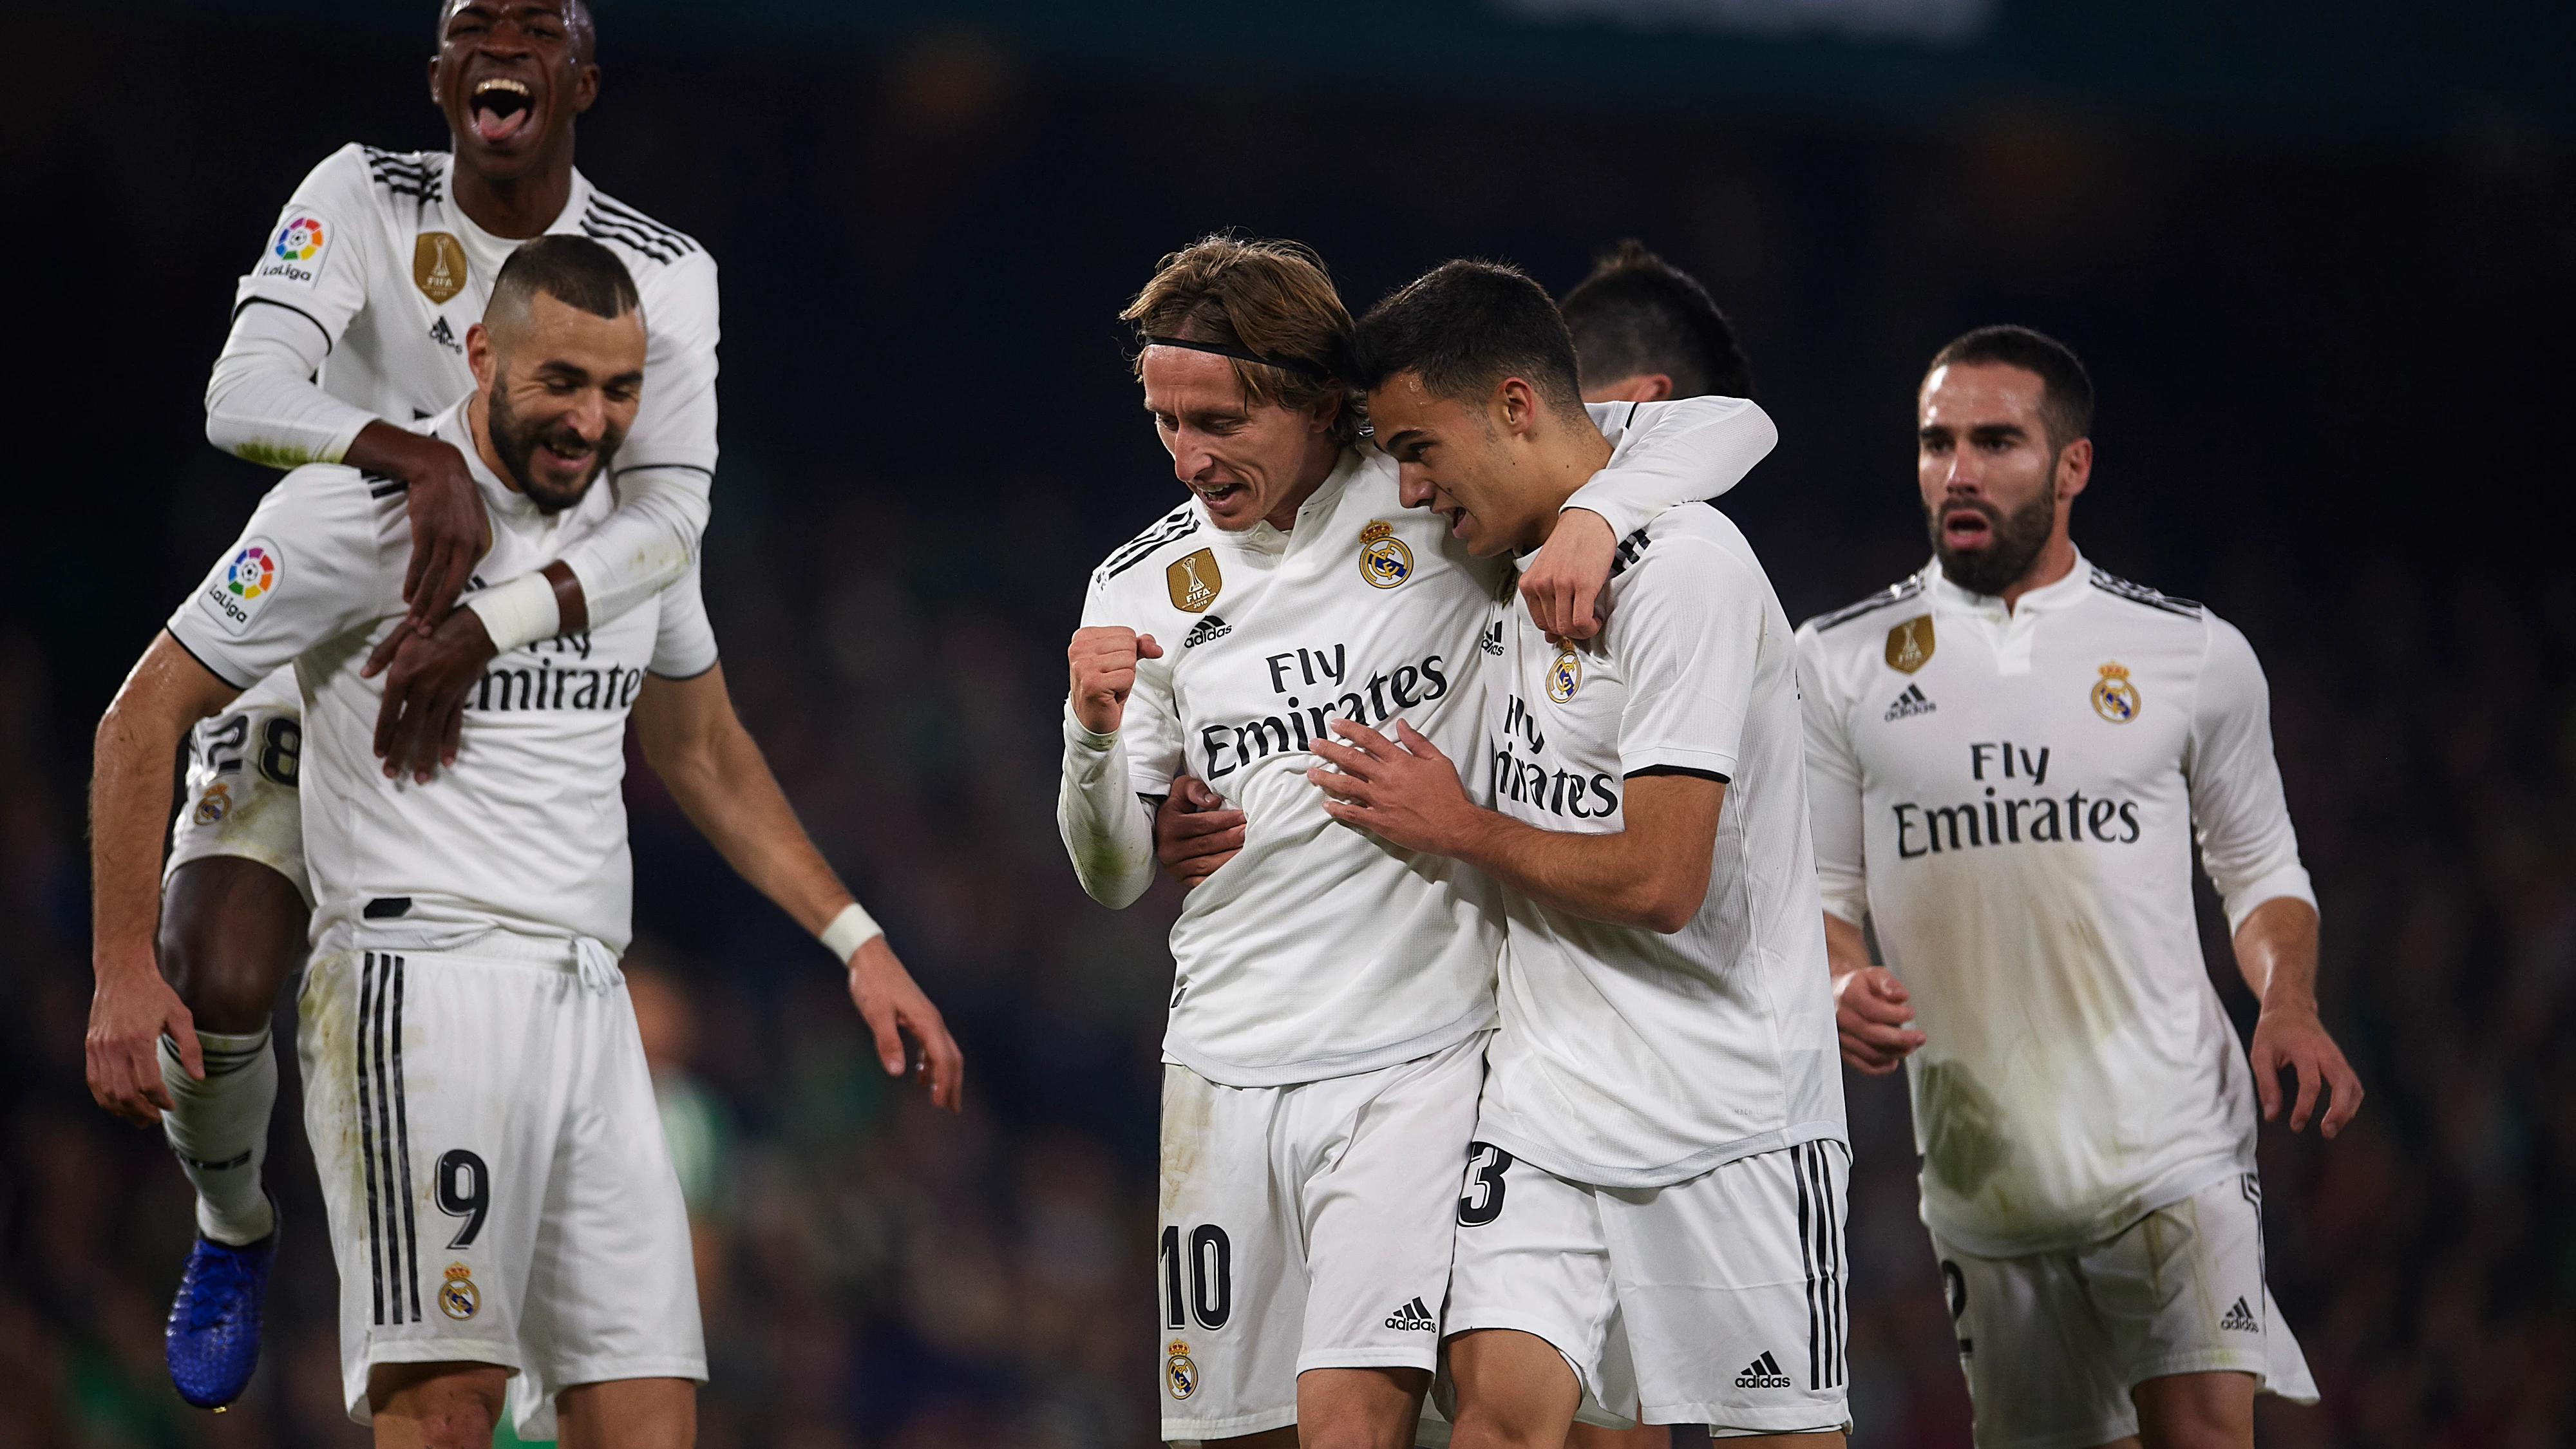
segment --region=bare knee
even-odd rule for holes
[[[381,1449],[489,1449],[504,1397],[507,1373],[497,1365],[461,1362],[376,1364],[369,1373],[368,1390],[375,1444]]]
[[[217,856],[188,861],[174,871],[165,890],[158,942],[161,969],[204,1031],[253,1034],[267,1024],[279,990],[305,953],[308,910],[297,888],[275,869],[240,857]]]
[[[2254,1376],[2236,1372],[2206,1372],[2166,1376],[2140,1382],[2131,1392],[2139,1416],[2139,1440],[2145,1449],[2253,1449]]]

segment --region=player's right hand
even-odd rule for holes
[[[1834,980],[1837,1028],[1843,1058],[1852,1068],[1868,1075],[1885,1075],[1898,1069],[1905,1058],[1924,1044],[1927,1036],[1910,1025],[1914,1015],[1906,987],[1885,967],[1867,966],[1840,973]]]
[[[939,1014],[880,934],[861,944],[847,963],[851,997],[874,1037],[881,1063],[890,1076],[903,1076],[908,1058],[904,1037],[907,1033],[920,1043],[920,1059],[911,1072],[926,1083],[932,1105],[962,1112],[963,1055]]]
[[[192,1078],[204,1078],[202,1054],[190,1011],[155,969],[99,970],[85,1041],[86,1079],[95,1100],[106,1109],[137,1124],[149,1125],[173,1105],[163,1077],[158,1052],[158,1040],[167,1033],[177,1045],[183,1064]]]
[[[1185,775],[1174,778],[1172,789],[1157,810],[1154,823],[1155,852],[1162,870],[1185,889],[1194,888],[1239,853],[1245,841],[1245,813],[1226,806],[1221,796],[1201,780]]]
[[[1164,652],[1152,637],[1121,626],[1097,626],[1077,630],[1068,649],[1073,713],[1085,728],[1096,734],[1115,733],[1123,716],[1123,706],[1132,689],[1139,660],[1161,658]]]

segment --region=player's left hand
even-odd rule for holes
[[[2265,1009],[2258,1018],[2248,1053],[2265,1122],[2279,1118],[2283,1094],[2279,1075],[2286,1069],[2294,1074],[2298,1091],[2287,1122],[2291,1131],[2302,1131],[2317,1108],[2321,1088],[2329,1099],[2319,1123],[2320,1136],[2333,1139],[2357,1112],[2364,1095],[2360,1082],[2312,1007]]]
[[[1518,588],[1535,624],[1553,638],[1581,640],[1594,636],[1601,626],[1596,610],[1615,558],[1617,542],[1606,519],[1586,508],[1564,509],[1533,564],[1520,578]]]
[[[1326,793],[1325,811],[1336,819],[1361,827],[1402,848],[1443,853],[1473,824],[1478,810],[1468,799],[1454,765],[1431,742],[1399,717],[1394,741],[1355,721],[1333,717],[1328,725],[1351,742],[1346,745],[1318,738],[1310,748],[1337,769],[1310,768],[1306,777]]]
[[[903,1034],[908,1033],[921,1044],[921,1059],[912,1074],[926,1081],[933,1106],[962,1111],[963,1054],[946,1028],[940,1014],[909,975],[881,934],[860,945],[848,962],[849,988],[852,1000],[873,1034],[881,1063],[890,1076],[904,1076],[908,1056]]]
[[[361,670],[362,677],[384,672],[385,686],[373,743],[388,779],[410,772],[417,783],[427,784],[438,765],[454,765],[461,737],[463,700],[468,690],[478,683],[496,651],[478,612],[458,607],[425,637],[399,624]]]

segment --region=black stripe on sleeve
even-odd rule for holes
[[[246,690],[258,682],[256,678],[246,682],[236,683],[223,670],[216,667],[188,646],[187,642],[165,626],[163,631],[193,660],[225,684],[237,690]]]
[[[246,299],[236,306],[229,320],[237,321],[244,311],[254,306],[265,305],[289,311],[311,323],[323,336],[326,346],[326,355],[334,348],[334,341],[327,327],[309,313],[290,304],[262,296],[255,296]]]
[[[1625,773],[1624,780],[1651,776],[1674,775],[1710,780],[1721,784],[1730,784],[1732,779],[1726,774],[1698,768],[1665,764],[1647,766]]]

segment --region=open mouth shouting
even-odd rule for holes
[[[471,89],[468,108],[472,126],[477,137],[488,145],[504,145],[524,135],[534,123],[535,115],[532,92],[528,84],[514,79],[494,77],[475,82]]]

